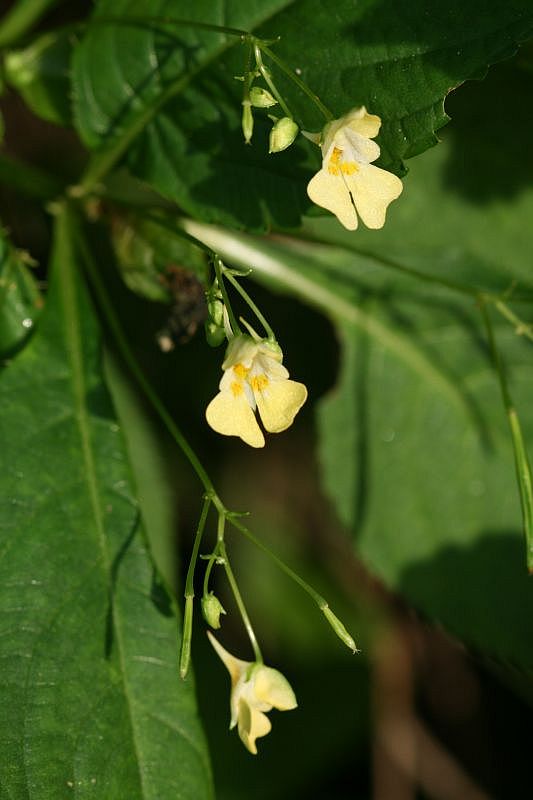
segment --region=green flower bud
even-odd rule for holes
[[[267,108],[277,104],[277,101],[269,91],[255,85],[250,91],[250,99],[252,106],[259,108]]]
[[[216,296],[209,297],[207,302],[208,310],[208,314],[211,321],[218,326],[223,326],[224,320],[224,304],[221,298]]]
[[[220,346],[225,340],[226,336],[225,331],[223,326],[220,326],[211,320],[207,320],[204,325],[206,340],[209,346],[214,347]]]
[[[254,122],[251,107],[250,100],[246,100],[241,104],[243,105],[242,122],[242,129],[245,141],[246,144],[250,144],[253,132]]]
[[[201,601],[202,613],[206,622],[214,629],[220,629],[220,614],[226,614],[225,611],[217,597],[211,592],[208,594],[203,596]]]
[[[294,141],[299,131],[298,127],[294,120],[288,117],[283,117],[275,123],[270,133],[269,146],[269,153],[274,153],[282,151],[290,146]]]
[[[327,604],[321,609],[321,610],[334,631],[337,635],[353,653],[359,652],[354,640],[345,627],[335,614],[331,610]]]

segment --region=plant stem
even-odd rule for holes
[[[523,322],[508,306],[507,304],[500,300],[493,300],[490,296],[488,300],[492,300],[497,311],[505,318],[512,323],[515,329],[515,333],[520,336],[523,335],[531,341],[533,341],[533,330],[531,325]]]
[[[94,17],[86,23],[87,27],[102,25],[108,25],[120,27],[136,27],[141,26],[145,28],[151,24],[172,26],[188,28],[230,35],[243,39],[251,37],[249,32],[236,28],[215,24],[168,16],[138,16],[116,17],[108,16]]]
[[[194,574],[199,548],[205,527],[211,501],[211,496],[205,496],[201,514],[196,533],[188,569],[186,578],[185,591],[185,597],[194,597],[194,585],[193,587]]]
[[[245,526],[236,519],[233,515],[229,514],[228,519],[229,523],[234,527],[250,541],[269,556],[283,572],[300,586],[314,601],[322,612],[328,605],[327,601],[312,587],[286,564],[272,551],[263,543]]]
[[[526,558],[528,571],[533,574],[533,485],[531,469],[518,415],[511,398],[505,372],[497,346],[491,320],[483,296],[480,296],[480,308],[485,324],[492,359],[498,375],[502,397],[510,428],[521,504],[526,544]]]
[[[240,335],[242,331],[233,311],[227,292],[224,281],[225,269],[223,263],[217,254],[214,254],[213,263],[217,280],[228,315],[234,335]]]
[[[331,121],[334,117],[332,113],[311,90],[304,81],[289,68],[282,59],[281,59],[265,44],[260,41],[258,43],[261,50],[295,83],[318,108],[327,121]]]
[[[223,273],[225,277],[239,293],[251,309],[263,327],[270,341],[276,341],[275,335],[271,327],[255,303],[248,294],[235,277],[230,270],[223,268]]]
[[[80,237],[80,244],[84,259],[86,270],[95,293],[98,299],[100,308],[107,322],[122,357],[142,390],[158,415],[196,473],[217,510],[222,511],[224,507],[205,469],[185,437],[144,375],[130,347],[110,301],[108,295],[84,238]]]
[[[200,544],[203,534],[211,502],[211,496],[205,496],[203,505],[196,533],[186,578],[185,591],[185,603],[182,642],[180,658],[180,675],[183,680],[187,675],[190,663],[192,634],[193,612],[194,584],[194,573]]]
[[[353,653],[359,652],[354,640],[338,617],[333,613],[324,597],[322,596],[256,537],[252,534],[250,530],[235,519],[234,515],[230,513],[226,515],[230,523],[250,541],[269,556],[283,572],[301,587],[315,602],[336,634]]]
[[[254,39],[254,51],[257,67],[270,90],[282,109],[286,116],[292,119],[293,115],[289,109],[280,93],[278,91],[272,79],[269,71],[265,66],[262,59],[261,49],[259,41]]]
[[[263,663],[262,653],[260,649],[249,617],[232,570],[227,553],[224,540],[224,529],[226,518],[225,514],[219,515],[219,528],[218,547],[221,558],[222,556],[224,569],[235,600],[253,649],[256,663]]]

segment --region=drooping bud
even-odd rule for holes
[[[217,347],[225,341],[224,314],[224,305],[221,293],[216,279],[208,290],[206,294],[208,317],[205,323],[205,330],[207,343],[213,347]]]
[[[293,143],[299,131],[298,127],[294,120],[288,117],[283,117],[275,123],[270,133],[269,144],[269,153],[275,153],[283,151]]]
[[[252,106],[259,108],[268,108],[277,104],[277,101],[269,91],[257,86],[253,86],[250,91],[250,99]]]
[[[345,627],[335,614],[331,610],[327,604],[320,609],[337,635],[353,653],[357,653],[358,649],[353,638],[348,632]]]
[[[245,141],[246,144],[250,144],[253,132],[254,123],[250,100],[243,100],[242,105],[243,105],[242,122],[242,129]]]
[[[202,613],[206,622],[214,629],[220,629],[220,615],[226,613],[218,598],[210,591],[208,594],[203,596],[201,601]]]

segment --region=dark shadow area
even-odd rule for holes
[[[445,137],[451,146],[444,173],[445,187],[477,203],[489,203],[494,200],[513,200],[521,191],[533,185],[533,150],[532,146],[533,116],[533,76],[510,63],[493,67],[482,82],[469,82],[449,96],[446,105],[447,112],[452,116],[452,123],[446,128]]]
[[[398,589],[416,607],[423,607],[427,616],[440,622],[473,648],[487,653],[504,662],[515,663],[522,669],[533,668],[533,638],[531,634],[531,621],[533,617],[533,579],[528,575],[525,560],[525,543],[521,533],[514,531],[486,531],[472,547],[450,546],[442,549],[433,558],[425,560],[406,569],[401,576]]]
[[[110,574],[110,580],[108,604],[108,609],[106,615],[104,650],[105,658],[109,659],[111,655],[114,641],[114,597],[119,569],[122,561],[132,543],[141,521],[140,512],[136,512],[134,520],[130,530],[115,556],[111,565]]]

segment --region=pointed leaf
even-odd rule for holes
[[[133,490],[123,442],[100,372],[98,327],[80,276],[70,214],[62,212],[57,222],[48,303],[37,336],[0,377],[0,437],[3,455],[0,569],[2,621],[2,725],[0,731],[0,781],[6,797],[77,797],[149,799],[179,797],[201,800],[212,797],[209,767],[191,684],[179,681],[177,663],[177,623],[150,559]]]

